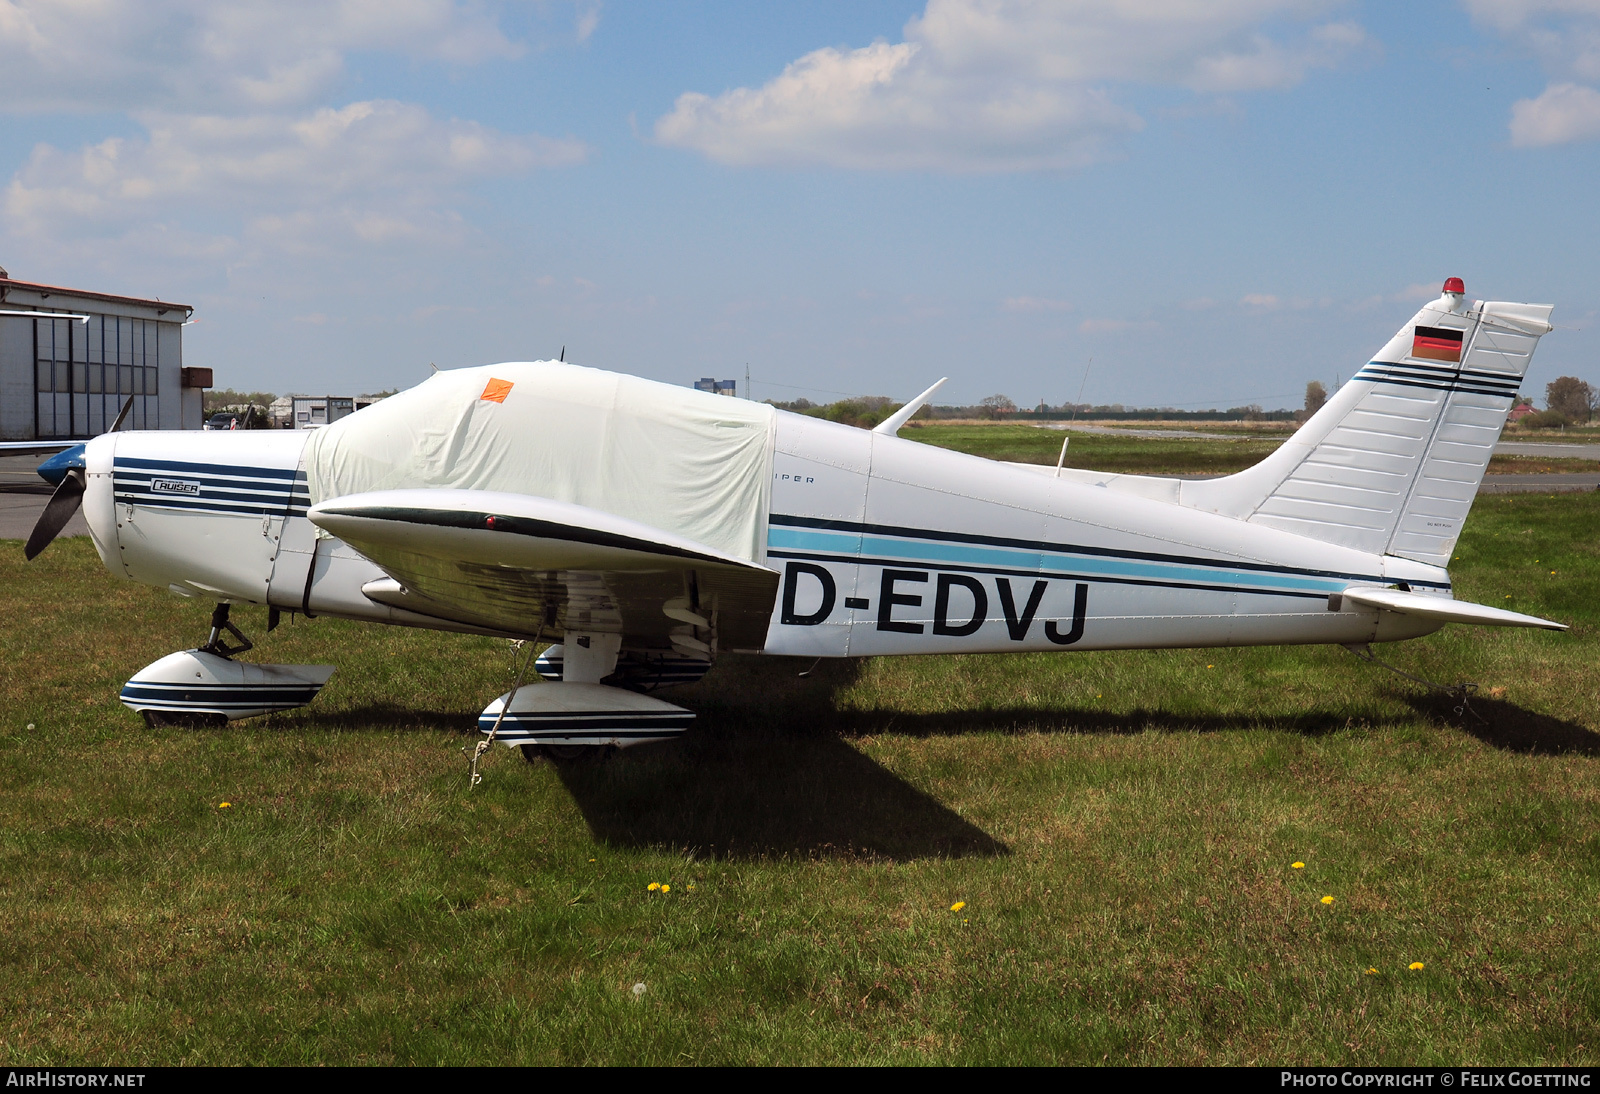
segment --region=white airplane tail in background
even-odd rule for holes
[[[1540,336],[1548,332],[1551,306],[1496,302],[1465,304],[1458,279],[1452,278],[1440,299],[1426,306],[1299,430],[1271,456],[1246,471],[1219,479],[1182,483],[1182,504],[1377,554],[1389,554],[1441,566],[1447,565]]]

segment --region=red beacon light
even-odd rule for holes
[[[1460,277],[1450,277],[1445,280],[1442,292],[1461,295],[1465,294],[1464,283]]]

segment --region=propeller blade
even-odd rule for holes
[[[131,394],[124,403],[115,420],[107,432],[112,433],[119,431],[127,418],[131,409],[134,397]]]
[[[54,492],[31,533],[25,547],[25,558],[30,561],[43,551],[59,534],[80,507],[86,487],[84,470],[75,468],[68,471]]]

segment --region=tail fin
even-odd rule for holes
[[[1549,329],[1551,306],[1480,301],[1467,309],[1448,293],[1422,309],[1400,332],[1277,451],[1247,471],[1220,479],[1184,482],[1179,496],[1184,504],[1377,554],[1386,553],[1441,566],[1449,560],[1538,341]]]

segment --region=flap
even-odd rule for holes
[[[1342,592],[1343,598],[1362,605],[1419,617],[1449,622],[1479,625],[1532,627],[1551,630],[1566,631],[1568,626],[1540,618],[1473,603],[1387,588],[1348,588]]]
[[[712,641],[720,648],[754,650],[763,647],[780,580],[778,573],[727,553],[641,523],[582,506],[522,494],[440,489],[383,491],[328,499],[308,510],[311,521],[370,558],[396,581],[398,589],[369,584],[370,597],[428,615],[515,633],[557,639],[568,630],[621,634],[632,641],[669,646],[675,634]]]

